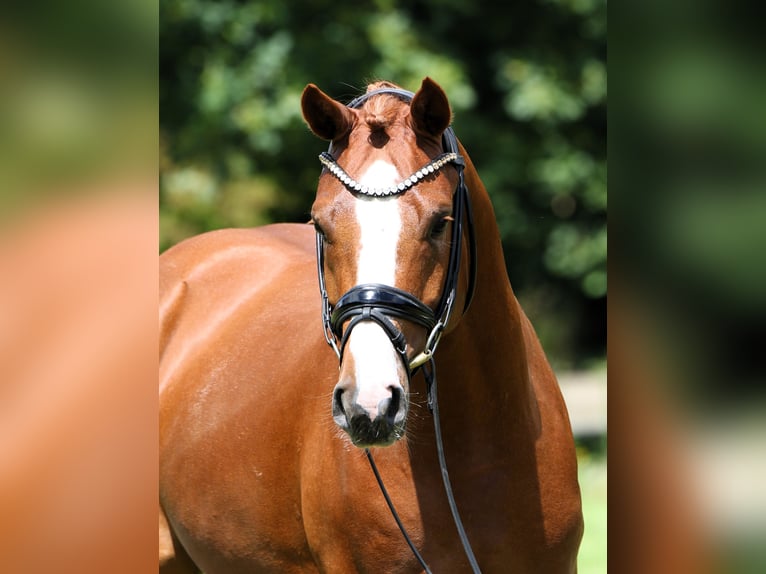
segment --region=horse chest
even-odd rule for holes
[[[357,450],[340,446],[333,456],[308,457],[303,469],[302,484],[303,521],[308,545],[322,572],[417,572],[421,568],[406,543],[376,483],[366,458]],[[433,564],[435,572],[466,572],[469,567],[463,554],[445,497],[437,462],[432,455],[420,458],[424,465],[413,464],[406,444],[375,451],[380,471],[398,513],[414,543],[428,556],[427,561]],[[502,531],[490,516],[484,516],[481,522],[503,540]],[[344,441],[336,436],[332,439],[342,445]],[[495,556],[501,555],[495,546]]]

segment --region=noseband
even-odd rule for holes
[[[461,262],[463,227],[467,224],[470,254],[469,286],[466,297],[464,311],[468,308],[473,295],[476,271],[476,252],[471,207],[463,173],[465,162],[459,151],[457,140],[452,128],[448,127],[443,136],[444,152],[402,182],[388,188],[370,188],[357,182],[339,166],[329,150],[318,157],[327,170],[344,184],[351,193],[371,197],[389,197],[404,193],[425,177],[452,163],[458,172],[459,181],[453,196],[453,220],[450,256],[443,291],[435,311],[411,294],[395,287],[376,283],[356,285],[339,298],[334,306],[329,303],[324,274],[324,239],[321,233],[316,233],[317,266],[322,305],[322,316],[325,338],[341,361],[352,329],[362,321],[374,321],[386,332],[409,375],[432,358],[451,316],[457,292]],[[415,322],[429,332],[424,350],[408,361],[406,353],[407,344],[404,335],[391,318]],[[414,93],[396,88],[382,88],[364,94],[348,104],[349,108],[358,108],[370,97],[384,93],[396,95],[411,103]],[[349,321],[345,331],[342,326]]]

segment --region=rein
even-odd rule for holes
[[[452,128],[448,127],[443,136],[444,152],[397,185],[381,189],[369,188],[358,183],[338,165],[331,153],[332,146],[318,157],[322,165],[352,193],[373,197],[389,197],[403,193],[427,176],[450,164],[454,165],[459,177],[458,185],[453,195],[453,219],[450,255],[443,291],[435,311],[411,294],[392,286],[377,284],[356,285],[339,298],[335,306],[329,302],[324,273],[324,238],[319,231],[316,235],[317,267],[322,306],[323,333],[327,342],[335,352],[341,362],[346,344],[354,327],[362,321],[374,321],[386,332],[404,365],[409,378],[421,366],[426,382],[429,408],[433,415],[436,444],[442,478],[451,512],[463,547],[474,574],[481,573],[460,518],[448,474],[442,439],[437,396],[436,372],[434,355],[444,330],[450,319],[457,294],[461,264],[464,221],[468,233],[470,261],[468,286],[463,313],[467,311],[475,291],[476,268],[476,244],[470,200],[464,181],[464,158],[460,155],[457,139]],[[429,331],[424,350],[408,361],[406,354],[406,339],[390,317],[414,322]],[[431,571],[413,543],[399,517],[384,485],[369,448],[364,451],[389,508],[408,545],[427,574]],[[381,88],[362,95],[348,104],[348,108],[358,108],[370,97],[384,93],[396,95],[411,103],[414,93],[396,88]],[[347,322],[345,333],[342,325]]]

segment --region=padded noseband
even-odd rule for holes
[[[346,343],[354,326],[363,320],[371,320],[379,324],[387,334],[408,371],[409,363],[406,358],[406,340],[403,334],[389,318],[391,316],[417,323],[429,331],[433,329],[437,321],[433,311],[411,294],[392,286],[380,284],[361,284],[352,288],[339,299],[330,318],[330,324],[333,332],[340,340],[339,351],[341,360]],[[350,319],[350,323],[343,333],[343,324]]]

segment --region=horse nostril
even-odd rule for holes
[[[397,423],[402,417],[401,409],[403,396],[401,387],[395,386],[388,386],[392,396],[388,399],[388,404],[384,412],[380,413],[393,424]]]
[[[334,410],[338,414],[345,415],[345,409],[343,405],[342,397],[344,390],[340,388],[336,388],[334,392],[333,402]]]
[[[401,402],[402,391],[400,387],[391,386],[389,388],[391,392],[391,399],[386,414],[386,416],[393,418],[399,410]]]

